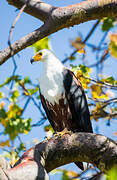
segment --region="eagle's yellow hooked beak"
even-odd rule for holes
[[[32,57],[31,61],[30,59],[31,65],[33,62],[40,61],[42,58],[42,53],[40,52],[41,53],[36,53],[36,55]]]

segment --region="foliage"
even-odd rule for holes
[[[47,37],[43,38],[43,39],[38,41],[31,46],[29,47],[34,47],[35,52],[36,54],[39,50],[44,49],[50,49],[50,39]]]
[[[76,76],[81,82],[82,85],[84,89],[88,89],[89,87],[88,86],[90,82],[89,75],[89,74],[91,71],[91,69],[81,64],[78,66],[71,65],[72,69],[72,70]]]
[[[115,34],[110,34],[110,40],[109,49],[111,53],[111,55],[115,57],[116,59],[117,57],[117,33]]]
[[[18,75],[14,75],[16,76],[12,76],[6,79],[4,83],[0,84],[1,91],[0,92],[0,118],[1,128],[3,131],[3,133],[1,133],[5,136],[8,135],[6,140],[4,141],[0,141],[0,147],[4,149],[4,147],[6,147],[10,149],[9,154],[10,159],[11,157],[11,163],[12,161],[12,156],[15,162],[16,161],[19,155],[19,153],[25,149],[25,147],[24,143],[20,140],[20,143],[18,147],[13,149],[12,145],[21,134],[28,134],[31,129],[31,123],[32,119],[30,117],[28,118],[23,117],[23,114],[27,107],[28,101],[33,99],[33,95],[35,99],[39,99],[38,94],[39,89],[38,86],[33,84],[31,80],[27,77],[23,78]],[[12,82],[14,82],[13,87],[12,89],[9,89],[8,94],[6,93],[5,89],[9,87],[10,87]],[[23,107],[22,104],[22,98],[23,100]]]
[[[13,141],[18,135],[19,133],[23,133],[27,134],[28,132],[29,130],[30,132],[31,126],[31,120],[30,118],[26,119],[25,119],[21,117],[22,109],[16,104],[10,104],[9,107],[8,111],[6,112],[4,108],[0,109],[0,111],[2,111],[0,119],[0,121],[4,128],[4,134],[8,134],[10,139],[11,140]]]
[[[113,17],[106,17],[104,18],[103,19],[103,23],[101,29],[102,27],[102,31],[107,31],[111,28],[114,27],[115,18]]]
[[[113,168],[109,170],[107,176],[106,175],[106,180],[116,180],[117,178],[117,166],[114,166]]]

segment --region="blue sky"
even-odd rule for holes
[[[75,38],[78,34],[80,31],[82,34],[84,38],[90,30],[95,21],[90,21],[92,22],[87,22],[71,28],[67,28],[56,33],[50,36],[52,48],[55,53],[61,60],[63,59],[73,51],[73,50],[70,46],[70,40]],[[7,47],[7,44],[9,32],[11,26],[18,12],[14,11],[17,9],[7,4],[9,3],[5,2],[7,1],[0,1],[0,15],[1,19],[0,24],[0,50],[1,50]],[[19,51],[20,59],[16,54],[15,56],[16,62],[18,67],[16,73],[21,75],[25,77],[25,76],[29,76],[35,82],[37,82],[37,80],[41,71],[41,64],[32,66],[30,63],[30,59],[33,55],[34,53],[32,48],[26,48],[26,49],[20,52]],[[42,22],[24,13],[23,12],[19,20],[16,24],[15,28],[13,32],[12,41],[13,42],[18,39],[36,29],[42,24]],[[99,125],[99,133],[102,134],[106,135],[115,139],[117,139],[113,134],[117,129],[117,125],[115,120],[114,120],[112,125],[107,127],[106,124],[107,120],[103,120],[96,123],[93,122],[93,124],[94,130],[97,125]],[[40,127],[33,128],[29,134],[22,137],[25,142],[28,142],[36,138],[40,141],[44,139],[45,135],[43,128],[45,124]],[[11,59],[8,60],[8,61],[1,66],[0,67],[0,83],[2,83],[6,78],[12,74],[13,68],[13,64]],[[117,77],[117,61],[113,58],[110,59],[112,60],[108,60],[105,65],[104,72],[104,73],[110,75],[108,76],[114,75],[112,76]],[[40,115],[38,111],[34,106],[32,102],[30,104],[27,111],[25,112],[24,116],[28,117],[32,117],[33,121],[34,122],[39,120],[40,116]],[[53,5],[58,6],[64,6],[70,4],[75,4],[77,0],[57,1],[48,0],[47,2]],[[88,41],[93,43],[98,44],[99,41],[102,35],[100,28],[98,28],[95,33],[96,35],[96,40],[94,35]],[[95,63],[94,55],[93,57],[90,51],[91,50],[87,50],[87,60],[90,66],[94,61]],[[75,60],[75,64],[79,64],[82,62],[78,60],[77,61],[77,63]],[[76,166],[73,166],[72,170],[75,169],[76,171]],[[68,168],[71,169],[71,165],[67,165]],[[81,56],[82,55],[78,54],[77,59]],[[95,68],[94,70],[94,78],[95,76]],[[66,66],[69,66],[69,63],[67,63]],[[55,177],[51,177],[51,180],[54,178]],[[116,29],[112,30],[116,32]]]

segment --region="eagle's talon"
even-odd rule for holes
[[[60,132],[56,132],[54,135],[56,138],[56,136],[60,136],[60,137],[64,135],[64,134],[68,134],[71,135],[72,133],[72,131],[69,131],[66,127],[64,130]]]

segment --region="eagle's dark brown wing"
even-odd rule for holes
[[[73,120],[77,125],[77,127],[75,129],[76,132],[93,132],[91,123],[90,119],[90,115],[86,98],[84,91],[80,82],[75,76],[73,72],[67,69],[65,69],[63,73],[64,77],[64,81],[63,81],[66,94],[66,98],[67,98],[72,115]]]

